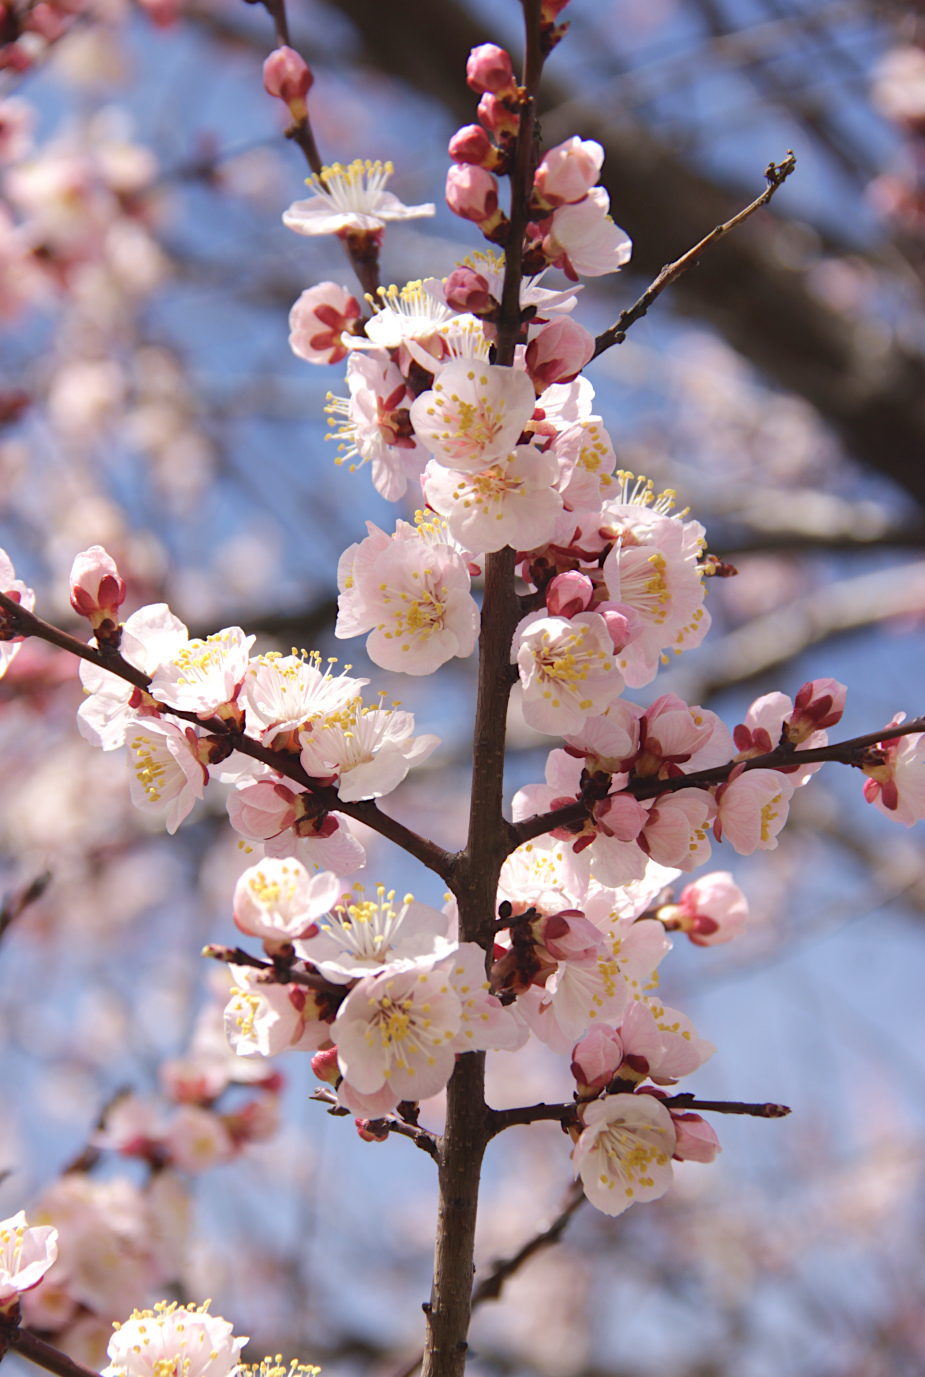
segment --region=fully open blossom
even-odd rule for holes
[[[748,916],[748,905],[745,895],[734,882],[729,872],[719,871],[705,875],[683,889],[676,904],[668,904],[659,909],[658,916],[668,930],[683,930],[693,944],[701,946],[719,945],[731,941],[744,929]]]
[[[337,900],[341,886],[336,876],[325,870],[311,877],[298,860],[267,857],[242,873],[236,884],[233,902],[234,923],[243,933],[261,938],[268,949],[273,950],[307,934]]]
[[[282,656],[276,651],[250,659],[244,683],[247,731],[268,745],[277,737],[295,731],[307,721],[339,710],[354,698],[358,690],[370,683],[368,679],[349,676],[345,669],[335,677],[330,667],[337,661],[329,660],[327,669],[323,670],[320,654]]]
[[[680,1011],[663,1006],[653,996],[632,1002],[619,1029],[624,1050],[625,1064],[620,1074],[637,1081],[649,1077],[659,1085],[671,1084],[696,1070],[714,1055],[716,1048],[712,1043],[699,1037],[690,1019]]]
[[[127,754],[130,773],[130,793],[133,804],[143,811],[157,813],[167,809],[166,828],[172,835],[203,794],[208,778],[208,771],[202,759],[201,745],[207,749],[207,743],[200,743],[192,726],[185,729],[165,720],[148,719],[136,722],[126,735]]]
[[[432,460],[425,470],[423,484],[428,503],[446,519],[450,530],[459,542],[473,549],[489,553],[509,545],[519,550],[528,550],[543,544],[551,538],[562,503],[561,495],[553,489],[558,467],[554,456],[528,444],[516,446],[506,458],[497,460],[481,472],[453,472]]]
[[[400,521],[392,538],[368,521],[368,537],[346,550],[338,565],[338,616],[335,633],[341,639],[370,632],[366,648],[371,659],[383,668],[415,675],[428,674],[454,656],[466,657],[474,651],[479,629],[479,610],[470,592],[469,566],[443,522],[419,520],[415,527]]]
[[[231,824],[243,837],[262,842],[265,854],[278,857],[295,856],[308,866],[330,870],[337,874],[348,874],[365,864],[365,850],[338,814],[326,812],[311,795],[296,784],[284,783],[279,778],[266,778],[238,789],[228,795],[227,808]]]
[[[351,231],[374,232],[383,230],[386,222],[433,216],[435,209],[433,203],[407,207],[392,193],[384,190],[394,170],[392,163],[358,159],[346,166],[336,164],[322,169],[321,175],[307,179],[307,184],[314,193],[310,198],[293,203],[283,215],[283,223],[297,233],[309,236],[332,234],[343,235]]]
[[[123,679],[81,659],[79,670],[81,681],[88,697],[78,710],[78,730],[92,744],[106,751],[123,746],[127,730],[139,716],[134,704],[151,714],[155,712],[150,695],[146,697]],[[187,628],[163,602],[142,607],[124,622],[120,650],[121,656],[137,669],[150,676],[164,662],[173,658],[188,641]],[[152,706],[144,709],[145,702]]]
[[[28,1227],[24,1211],[20,1212],[12,1217],[0,1222],[0,1313],[18,1298],[19,1294],[36,1286],[57,1258],[57,1229],[48,1226]]]
[[[862,768],[868,777],[864,784],[864,797],[886,816],[909,827],[925,816],[925,734],[915,733],[882,741]],[[890,725],[897,725],[905,719],[905,713],[898,713]]]
[[[598,181],[604,158],[604,149],[598,142],[573,136],[545,153],[536,171],[534,182],[535,190],[546,206],[552,208],[561,205],[581,201]]]
[[[338,1012],[332,1034],[346,1085],[365,1097],[385,1090],[393,1107],[403,1100],[423,1100],[437,1093],[445,1086],[454,1067],[455,1054],[451,1045],[460,1029],[462,1007],[445,972],[414,969],[364,977],[350,992]]]
[[[774,770],[754,769],[743,773],[717,790],[717,814],[713,829],[718,840],[728,839],[739,854],[750,854],[757,849],[766,850],[776,849],[778,834],[786,822],[793,786],[786,775]]]
[[[127,1321],[117,1327],[108,1345],[109,1366],[104,1369],[104,1377],[190,1377],[230,1377],[238,1370],[240,1353],[247,1341],[247,1337],[233,1337],[232,1325],[220,1317],[208,1314],[206,1307],[187,1307],[161,1302],[152,1310],[135,1311]]]
[[[572,1153],[575,1175],[581,1178],[587,1197],[596,1208],[611,1216],[618,1215],[634,1203],[657,1199],[667,1191],[672,1183],[671,1159],[676,1145],[676,1133],[670,1113],[653,1096],[620,1094],[601,1098],[584,1105],[580,1111],[583,1130]]]
[[[545,223],[547,227],[542,247],[554,266],[562,268],[573,281],[578,276],[600,276],[617,270],[630,260],[633,243],[609,215],[610,199],[603,187],[592,187],[581,202],[560,206]]]
[[[661,795],[653,802],[649,810],[648,819],[638,835],[638,845],[660,865],[689,871],[706,862],[710,858],[711,848],[708,835],[711,823],[716,814],[716,805],[708,791],[689,788]]]
[[[366,463],[370,464],[374,486],[387,500],[395,501],[405,494],[409,480],[419,477],[427,457],[425,449],[418,442],[411,428],[408,405],[411,399],[404,378],[383,349],[364,352],[353,350],[348,364],[347,376],[350,398],[329,395],[326,409],[332,429],[326,438],[339,440],[338,465],[357,459],[349,465],[352,471]]]
[[[34,608],[35,600],[34,592],[21,581],[16,579],[13,565],[5,551],[0,548],[0,591],[30,612]],[[5,673],[11,661],[18,652],[21,643],[20,639],[0,639],[0,678]],[[4,624],[2,610],[0,610],[0,636],[2,636]]]
[[[505,459],[514,448],[535,408],[535,393],[528,375],[515,369],[459,359],[446,364],[438,373],[432,389],[419,395],[410,407],[411,422],[417,435],[438,463],[454,471],[476,474],[495,461]]]
[[[360,316],[360,307],[355,297],[346,289],[328,280],[302,292],[289,313],[289,345],[296,355],[313,364],[333,364],[342,360],[349,350],[341,337]]]
[[[606,498],[614,485],[612,477],[616,462],[616,457],[609,437],[599,417],[587,416],[576,420],[557,432],[551,446],[559,465],[558,489],[567,507],[576,510],[597,509]],[[545,410],[544,403],[548,393],[560,384],[553,384],[539,400],[540,408]]]
[[[202,640],[190,640],[170,659],[157,667],[148,690],[152,697],[170,706],[194,712],[203,719],[216,715],[233,715],[237,712],[236,700],[243,684],[248,667],[248,656],[255,637],[246,635],[240,627],[229,627]]]
[[[108,621],[114,624],[118,621],[118,608],[124,600],[126,592],[125,583],[119,574],[115,562],[102,546],[95,545],[75,557],[69,576],[71,605],[79,614],[88,618],[95,631]]]
[[[580,612],[570,619],[546,616],[542,612],[528,615],[518,628],[513,641],[511,655],[518,668],[523,689],[524,717],[528,724],[543,732],[562,735],[580,731],[587,717],[600,715],[623,692],[623,679],[617,667],[611,641],[604,620],[594,612]]]
[[[735,753],[733,739],[721,719],[714,713],[697,705],[691,707],[675,694],[669,693],[661,696],[648,707],[640,719],[640,754],[634,765],[635,773],[642,777],[652,776],[667,777],[678,772],[688,773],[729,763]]]
[[[380,797],[394,790],[412,768],[426,760],[440,742],[440,738],[431,734],[413,737],[414,716],[407,712],[379,706],[363,707],[362,697],[358,696],[343,708],[307,724],[300,730],[301,762],[307,773],[319,779],[337,775],[336,789],[344,802]]]
[[[224,1013],[225,1034],[238,1056],[274,1056],[290,1050],[315,1051],[330,1041],[332,1024],[341,998],[339,991],[317,991],[298,984],[260,983],[257,978],[261,972],[249,967],[230,967],[235,983]]]
[[[428,342],[445,323],[452,318],[452,310],[425,290],[423,282],[417,279],[406,284],[400,289],[395,286],[378,289],[378,299],[372,302],[373,315],[366,325],[366,337],[370,344],[381,349],[399,350],[398,366],[406,372],[408,357],[403,351],[410,341]],[[352,341],[353,348],[360,348],[363,341],[358,337]]]
[[[489,983],[485,977],[484,951],[475,942],[460,943],[452,956],[444,960],[440,967],[446,974],[460,1004],[460,1027],[452,1045],[456,1052],[483,1050],[517,1051],[529,1038],[529,1029],[514,1005],[506,1008],[490,991]]]
[[[396,905],[394,891],[386,892],[384,885],[377,885],[375,899],[367,899],[362,885],[356,884],[350,903],[347,896],[314,924],[315,930],[296,943],[297,954],[313,965],[331,982],[339,984],[386,970],[401,970],[415,966],[423,969],[451,953],[457,944],[448,938],[448,919],[446,915],[406,895],[402,903]]]

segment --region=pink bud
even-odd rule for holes
[[[603,617],[608,629],[615,651],[619,652],[642,631],[642,620],[637,610],[625,604],[605,603],[597,606],[594,610]]]
[[[265,59],[263,70],[265,91],[271,95],[283,99],[289,106],[294,119],[304,119],[306,113],[305,98],[313,83],[313,74],[303,58],[289,46],[280,46]]]
[[[483,128],[478,125],[472,124],[458,130],[451,139],[448,148],[449,155],[456,163],[469,164],[493,168],[497,162],[498,154]]]
[[[388,1129],[374,1126],[376,1122],[363,1118],[355,1118],[355,1124],[360,1138],[366,1142],[385,1142],[389,1135]]]
[[[467,62],[467,82],[472,89],[480,93],[487,91],[499,95],[512,94],[517,88],[510,55],[503,49],[489,42],[472,49]]]
[[[551,616],[570,618],[586,610],[589,606],[594,594],[594,587],[592,579],[576,570],[560,574],[553,578],[546,590],[546,605]]]
[[[490,293],[488,280],[480,274],[467,267],[461,267],[454,270],[445,281],[445,297],[447,305],[456,311],[478,315],[490,311],[496,304]]]
[[[555,960],[579,959],[583,956],[592,954],[600,948],[601,932],[581,912],[568,910],[543,918],[540,922],[539,939]]]
[[[446,185],[446,200],[452,211],[461,217],[481,224],[494,216],[498,209],[498,186],[495,178],[482,168],[469,165],[453,165],[448,171]]]
[[[595,339],[585,328],[567,316],[561,316],[541,329],[526,348],[526,367],[538,391],[554,383],[571,382],[594,355]]]
[[[336,1087],[341,1079],[337,1058],[337,1047],[332,1047],[316,1052],[311,1059],[312,1070],[318,1080]]]
[[[727,943],[741,933],[748,919],[748,902],[742,891],[733,881],[730,872],[715,872],[703,876],[683,889],[677,905],[664,905],[658,912],[658,916],[668,930],[684,930],[693,944],[700,946],[711,946]]]
[[[572,1054],[571,1072],[579,1086],[601,1090],[610,1082],[622,1064],[624,1051],[621,1038],[617,1030],[607,1025],[601,1024],[595,1026],[575,1047]]]
[[[844,710],[847,689],[844,685],[830,678],[824,678],[805,683],[798,692],[795,701],[794,711],[785,729],[786,738],[793,745],[800,744],[816,731],[835,725],[841,718]]]
[[[722,1149],[714,1130],[703,1118],[695,1113],[686,1113],[680,1114],[670,1111],[676,1132],[675,1159],[711,1163]]]
[[[598,181],[604,157],[604,150],[600,144],[592,140],[584,141],[576,135],[546,153],[537,170],[534,185],[543,202],[550,208],[582,200]]]
[[[514,135],[518,132],[520,120],[519,115],[509,110],[499,98],[490,92],[485,92],[480,99],[477,112],[479,121],[488,132],[497,138]]]
[[[632,795],[625,792],[609,795],[594,806],[594,820],[603,833],[623,842],[628,842],[636,839],[649,818],[649,813]]]
[[[95,545],[75,557],[70,574],[71,593],[70,602],[75,611],[90,620],[93,630],[98,631],[107,621],[114,626],[118,624],[118,609],[126,595],[125,583],[119,574],[115,563],[102,546]]]

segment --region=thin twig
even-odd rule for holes
[[[21,1328],[11,1328],[0,1320],[0,1357],[5,1343],[36,1365],[40,1366],[60,1377],[99,1377],[98,1372],[76,1361],[29,1331]]]
[[[697,262],[701,253],[770,202],[777,190],[796,168],[796,157],[790,149],[786,157],[780,164],[770,163],[765,173],[768,185],[763,193],[748,206],[728,221],[717,226],[696,245],[675,261],[663,267],[658,275],[634,305],[621,313],[614,325],[597,337],[593,359],[613,345],[624,342],[626,331],[647,313],[650,307],[665,288],[672,284]]]
[[[572,1103],[548,1104],[544,1103],[505,1110],[491,1110],[491,1131],[493,1136],[513,1126],[520,1126],[542,1121],[557,1121],[566,1126],[579,1121],[579,1105]],[[712,1112],[772,1119],[786,1117],[791,1111],[788,1107],[771,1103],[755,1103],[728,1101],[701,1101],[688,1091],[659,1100],[667,1108]]]
[[[661,1101],[666,1107],[685,1110],[702,1111],[734,1115],[741,1115],[769,1119],[779,1119],[787,1116],[792,1112],[788,1106],[772,1103],[756,1103],[698,1100],[691,1092],[683,1092],[667,1098]]]
[[[320,785],[307,774],[296,755],[268,748],[218,717],[202,721],[192,712],[160,704],[166,713],[229,739],[234,750],[262,762],[281,775],[295,782],[321,801],[327,811],[340,813],[362,822],[415,857],[449,883],[454,859],[451,854],[382,812],[372,800],[350,803],[339,799],[336,788]],[[148,689],[151,679],[126,661],[117,653],[104,653],[44,621],[0,591],[1,622],[6,623],[12,635],[32,636],[55,645],[144,690]]]
[[[437,1136],[416,1124],[391,1116],[367,1120],[370,1129],[376,1134],[388,1133],[406,1137],[440,1165],[440,1140]],[[330,1113],[340,1116],[347,1116],[352,1112],[338,1103],[336,1094],[332,1091],[318,1088],[310,1095],[309,1099],[327,1105]],[[416,1365],[422,1360],[419,1356]]]
[[[30,905],[38,900],[45,891],[51,881],[52,875],[50,870],[46,870],[18,889],[11,891],[4,899],[0,908],[0,939],[13,922]]]
[[[573,1216],[587,1199],[580,1183],[574,1182],[570,1187],[566,1204],[554,1220],[530,1239],[511,1257],[494,1263],[491,1271],[474,1289],[472,1300],[473,1308],[485,1301],[498,1299],[508,1278],[513,1275],[536,1253],[560,1241],[565,1229]]]
[[[779,769],[783,766],[803,766],[815,763],[839,763],[857,767],[862,763],[862,753],[868,748],[902,736],[925,732],[925,716],[899,725],[886,727],[865,735],[823,747],[797,751],[790,747],[777,747],[769,753],[738,762],[730,761],[722,766],[665,779],[631,779],[626,786],[625,792],[640,800],[687,788],[708,788],[724,783],[734,769],[741,767],[746,771],[757,769]],[[574,803],[527,819],[510,827],[510,836],[515,847],[557,828],[579,823],[590,815],[594,800],[580,800]]]

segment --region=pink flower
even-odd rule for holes
[[[560,472],[557,486],[568,508],[583,511],[598,510],[613,486],[612,474],[616,463],[616,457],[609,436],[598,417],[589,415],[558,431],[550,447],[558,460]],[[545,402],[548,395],[558,384],[554,384],[539,400],[539,407],[545,410]]]
[[[487,90],[481,97],[477,112],[479,121],[488,132],[498,138],[518,133],[520,115],[510,110],[501,98]]]
[[[22,1211],[0,1223],[0,1315],[15,1304],[19,1295],[37,1285],[57,1258],[57,1229],[46,1226],[31,1228],[27,1225],[25,1213]]]
[[[861,766],[865,774],[864,795],[868,802],[873,803],[884,815],[909,827],[925,816],[925,734],[911,734],[904,737],[896,737],[882,741],[878,747],[869,750],[870,762]],[[905,713],[898,713],[890,725],[897,725],[905,719]]]
[[[89,695],[78,709],[78,730],[91,744],[107,751],[115,749],[124,743],[126,733],[140,715],[151,716],[157,712],[149,695],[145,695],[121,678],[81,659],[79,672],[84,691]],[[187,627],[170,612],[166,603],[147,605],[131,615],[123,625],[120,653],[131,665],[149,675],[188,643]]]
[[[342,340],[342,335],[360,315],[360,307],[355,297],[346,289],[332,282],[323,282],[303,292],[292,307],[289,318],[289,344],[295,354],[311,363],[318,364],[333,364],[341,361],[349,351]]]
[[[449,155],[455,163],[477,165],[492,171],[498,164],[499,160],[498,151],[489,139],[484,129],[478,125],[471,124],[463,127],[454,134],[450,141],[448,148]]]
[[[714,1129],[700,1115],[690,1112],[682,1113],[672,1110],[671,1115],[676,1133],[675,1160],[689,1160],[707,1164],[713,1162],[722,1149]]]
[[[510,545],[518,550],[530,550],[545,544],[553,535],[557,516],[562,506],[561,496],[553,487],[557,469],[555,458],[531,444],[513,447],[505,459],[495,460],[481,472],[452,472],[433,459],[426,467],[423,482],[425,496],[430,506],[445,518],[454,538],[470,549],[489,553]],[[519,375],[532,387],[525,375]]]
[[[95,545],[75,557],[70,573],[70,604],[78,614],[88,618],[97,634],[108,622],[113,629],[118,623],[118,610],[126,595],[125,581],[120,577],[115,563],[103,547]]]
[[[510,54],[491,42],[472,48],[467,61],[466,72],[468,85],[478,93],[488,91],[498,95],[507,95],[517,90]]]
[[[363,886],[358,884],[340,898],[306,936],[296,942],[296,953],[335,985],[349,984],[361,977],[381,974],[387,970],[428,969],[455,950],[456,942],[448,937],[448,919],[446,914],[414,900],[413,894],[406,894],[402,903],[395,903],[395,890],[386,892],[385,884],[376,884],[376,899],[367,898]]]
[[[305,98],[313,83],[313,74],[301,55],[284,44],[272,52],[266,59],[263,66],[264,87],[268,94],[283,99],[287,104],[295,121],[304,120],[306,113]]]
[[[594,594],[594,585],[590,578],[576,569],[555,576],[546,587],[546,604],[549,614],[554,617],[569,618],[588,609]]]
[[[176,1303],[161,1302],[154,1310],[134,1311],[131,1317],[119,1326],[109,1340],[108,1353],[110,1364],[104,1371],[104,1377],[157,1377],[166,1372],[182,1372],[188,1377],[232,1377],[239,1369],[240,1351],[247,1342],[247,1337],[234,1337],[231,1324],[220,1317],[206,1313],[206,1307],[178,1307]]]
[[[736,761],[747,760],[766,754],[788,739],[790,721],[794,708],[789,696],[779,692],[772,692],[757,699],[751,704],[744,722],[735,728],[734,743],[737,748]],[[783,768],[794,787],[803,787],[821,767],[820,763],[802,766],[792,765]],[[813,730],[808,734],[803,735],[796,746],[798,752],[827,744],[826,731]]]
[[[167,809],[166,830],[172,835],[203,794],[208,778],[208,771],[200,756],[202,746],[208,753],[208,743],[199,741],[192,727],[182,729],[174,723],[149,717],[139,722],[127,734],[126,740],[130,778],[130,793],[133,804],[144,812],[160,812]]]
[[[233,921],[242,933],[263,939],[266,950],[274,952],[296,939],[306,936],[338,899],[341,886],[335,875],[324,871],[310,877],[299,860],[268,857],[243,872],[234,888]]]
[[[572,1153],[575,1176],[580,1176],[588,1199],[596,1208],[611,1216],[620,1214],[636,1201],[650,1201],[663,1195],[672,1183],[671,1159],[676,1146],[676,1131],[669,1111],[653,1096],[620,1094],[597,1099],[581,1107],[580,1119],[584,1127]]]
[[[579,732],[587,717],[601,715],[623,692],[623,680],[618,670],[606,624],[595,612],[580,612],[569,620],[537,612],[520,622],[512,644],[512,658],[517,664],[523,691],[524,717],[530,726],[553,735]]]
[[[625,774],[632,766],[638,753],[640,708],[624,700],[619,700],[608,708],[604,715],[588,718],[579,734],[570,734],[567,739],[569,754],[584,756],[590,773],[601,771],[614,775]]]
[[[716,812],[716,806],[708,791],[691,788],[660,795],[650,808],[648,820],[638,838],[638,845],[660,865],[689,871],[706,862],[712,853],[707,833]]]
[[[336,462],[339,466],[355,457],[360,462],[350,465],[351,470],[370,462],[374,487],[389,501],[396,501],[406,493],[409,480],[418,478],[427,456],[413,433],[407,406],[411,399],[404,378],[385,350],[376,348],[367,352],[352,351],[347,369],[347,380],[351,395],[347,399],[328,394],[327,411],[332,429],[327,438],[340,441]],[[375,321],[381,320],[384,312],[380,312]]]
[[[595,338],[582,326],[567,316],[561,316],[540,329],[527,346],[526,353],[527,370],[538,392],[555,383],[571,382],[577,376],[594,355]]]
[[[787,739],[794,745],[800,744],[814,733],[837,724],[843,715],[847,690],[844,685],[829,677],[808,682],[801,687],[796,696],[794,711],[786,730]]]
[[[660,1085],[674,1084],[680,1077],[693,1073],[716,1053],[716,1046],[700,1038],[690,1019],[680,1011],[662,1006],[654,998],[632,1002],[623,1020],[620,1030],[625,1056],[625,1064],[622,1073],[633,1079],[650,1078]]]
[[[750,854],[757,849],[766,850],[776,849],[778,834],[786,822],[793,786],[787,776],[775,770],[755,769],[743,773],[716,791],[718,809],[714,825],[716,840],[728,839],[739,854]]]
[[[656,776],[663,778],[682,772],[679,767],[684,766],[683,774],[727,763],[733,758],[733,742],[728,730],[715,713],[697,706],[690,707],[673,692],[660,697],[647,709],[640,720],[640,756],[634,767],[637,774],[643,777]]]
[[[246,635],[240,627],[229,627],[202,640],[189,640],[173,658],[157,667],[148,690],[151,696],[169,706],[195,712],[203,721],[216,715],[240,721],[241,714],[236,701],[248,668],[248,656],[255,637]]]
[[[477,165],[456,163],[448,169],[445,192],[447,204],[454,213],[481,226],[498,216],[498,185],[494,176],[484,168]]]
[[[0,589],[10,598],[25,609],[30,611],[35,607],[35,593],[16,577],[12,563],[4,550],[0,549]],[[5,624],[5,614],[0,609],[0,678],[5,672],[18,651],[23,638],[13,638],[4,634]]]
[[[748,916],[748,904],[744,894],[733,881],[730,873],[720,871],[703,876],[682,890],[678,903],[663,906],[659,911],[659,919],[664,922],[667,930],[685,931],[693,944],[701,946],[719,945],[731,941],[744,929]]]
[[[381,234],[387,222],[433,216],[435,209],[432,203],[407,207],[385,187],[394,170],[391,163],[371,162],[358,159],[346,167],[338,164],[323,168],[321,176],[308,179],[308,184],[315,193],[312,197],[292,204],[283,216],[283,223],[297,233],[309,236],[332,234],[343,236],[356,231]]]
[[[338,568],[338,618],[334,634],[343,639],[368,632],[367,652],[372,660],[383,668],[415,675],[428,674],[453,657],[469,657],[475,648],[479,627],[479,610],[470,592],[471,580],[467,560],[458,549],[441,521],[420,522],[415,527],[400,521],[393,537],[367,522],[369,536],[343,553]]]
[[[598,181],[604,158],[604,149],[599,143],[574,136],[546,152],[537,170],[534,183],[536,190],[548,208],[581,201]]]
[[[330,1041],[332,1023],[343,994],[335,989],[316,991],[303,986],[258,982],[260,972],[252,968],[231,966],[230,970],[235,983],[224,1011],[224,1030],[229,1043],[239,1057],[274,1056],[290,1050],[315,1051]]]
[[[380,797],[394,790],[404,779],[411,768],[424,762],[440,742],[440,738],[431,734],[413,737],[414,719],[413,714],[377,705],[365,708],[359,695],[344,708],[308,723],[300,730],[301,762],[308,775],[318,778],[338,777],[335,786],[341,799],[346,802]]]
[[[594,1026],[588,1034],[576,1044],[572,1053],[571,1072],[580,1090],[604,1089],[611,1081],[623,1062],[624,1052],[622,1041],[617,1030],[605,1024]]]
[[[209,1169],[222,1162],[230,1160],[235,1154],[235,1146],[221,1117],[211,1110],[198,1105],[185,1104],[178,1109],[163,1135],[162,1144],[172,1164],[181,1171],[192,1174]]]
[[[584,199],[573,205],[560,206],[544,224],[548,226],[542,247],[554,266],[561,267],[573,281],[579,276],[600,276],[617,270],[630,260],[633,245],[625,232],[616,225],[608,213],[610,203],[608,193],[601,187],[593,187]]]
[[[506,458],[515,447],[536,406],[534,389],[526,374],[515,369],[480,363],[472,359],[458,359],[447,364],[436,376],[433,389],[420,394],[410,407],[410,418],[416,434],[438,463],[456,472],[478,473],[495,461]]]
[[[481,274],[471,268],[463,266],[454,270],[444,282],[445,303],[455,311],[477,315],[490,310],[494,304],[490,291],[488,280]]]
[[[297,785],[292,788],[271,779],[263,779],[231,793],[226,804],[232,827],[246,838],[263,841],[266,855],[278,857],[296,856],[305,864],[321,869],[328,869],[339,875],[351,873],[365,864],[365,850],[338,815],[327,811]]]

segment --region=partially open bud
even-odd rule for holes
[[[509,110],[502,100],[490,92],[485,92],[480,99],[477,112],[479,121],[488,132],[498,138],[516,135],[519,128],[520,118],[518,114]]]
[[[472,124],[458,130],[451,139],[448,148],[449,156],[457,163],[481,166],[490,171],[500,170],[504,160],[497,149],[490,140],[484,129],[478,125]]]
[[[579,1095],[584,1099],[591,1098],[590,1091],[604,1089],[614,1077],[623,1062],[624,1050],[621,1038],[616,1029],[599,1023],[575,1047],[572,1054],[571,1071],[579,1089]]]
[[[338,1063],[336,1046],[315,1052],[311,1059],[311,1068],[317,1079],[336,1088],[341,1079]]]
[[[676,1132],[676,1141],[674,1155],[675,1160],[689,1160],[704,1163],[711,1163],[722,1149],[716,1134],[711,1125],[695,1113],[677,1113],[670,1110],[672,1119]]]
[[[598,181],[604,157],[603,147],[594,140],[584,141],[574,136],[546,153],[537,169],[534,184],[538,199],[545,208],[551,209],[563,204],[579,202]]]
[[[526,350],[526,364],[528,372],[538,392],[555,383],[571,382],[592,358],[595,348],[595,339],[585,328],[567,316],[560,316],[541,330],[529,343]]]
[[[784,728],[784,736],[791,745],[799,745],[815,732],[833,726],[841,719],[844,710],[847,689],[844,685],[829,677],[811,681],[802,686],[796,696],[793,714]]]
[[[489,92],[502,96],[516,93],[517,87],[510,56],[505,50],[494,44],[488,43],[472,48],[467,63],[466,71],[468,85],[478,93]]]
[[[115,563],[102,546],[94,545],[76,557],[70,572],[71,604],[75,611],[89,619],[100,644],[104,640],[118,645],[119,637],[118,609],[126,596],[126,588]]]
[[[448,306],[453,310],[478,316],[492,310],[496,303],[490,293],[488,280],[479,273],[468,267],[461,267],[454,270],[445,281],[445,299]]]
[[[730,872],[714,872],[685,887],[677,904],[662,905],[656,915],[669,931],[685,931],[693,944],[701,946],[721,945],[734,939],[745,927],[748,917],[748,905],[745,895],[733,881]]]
[[[586,575],[574,569],[558,575],[551,580],[546,591],[546,605],[551,616],[570,618],[587,609],[592,601],[594,590],[593,581]]]
[[[278,97],[286,102],[295,121],[299,122],[306,118],[307,112],[305,98],[313,83],[313,74],[303,58],[291,48],[285,45],[276,49],[265,60],[263,70],[265,91],[272,96]]]

